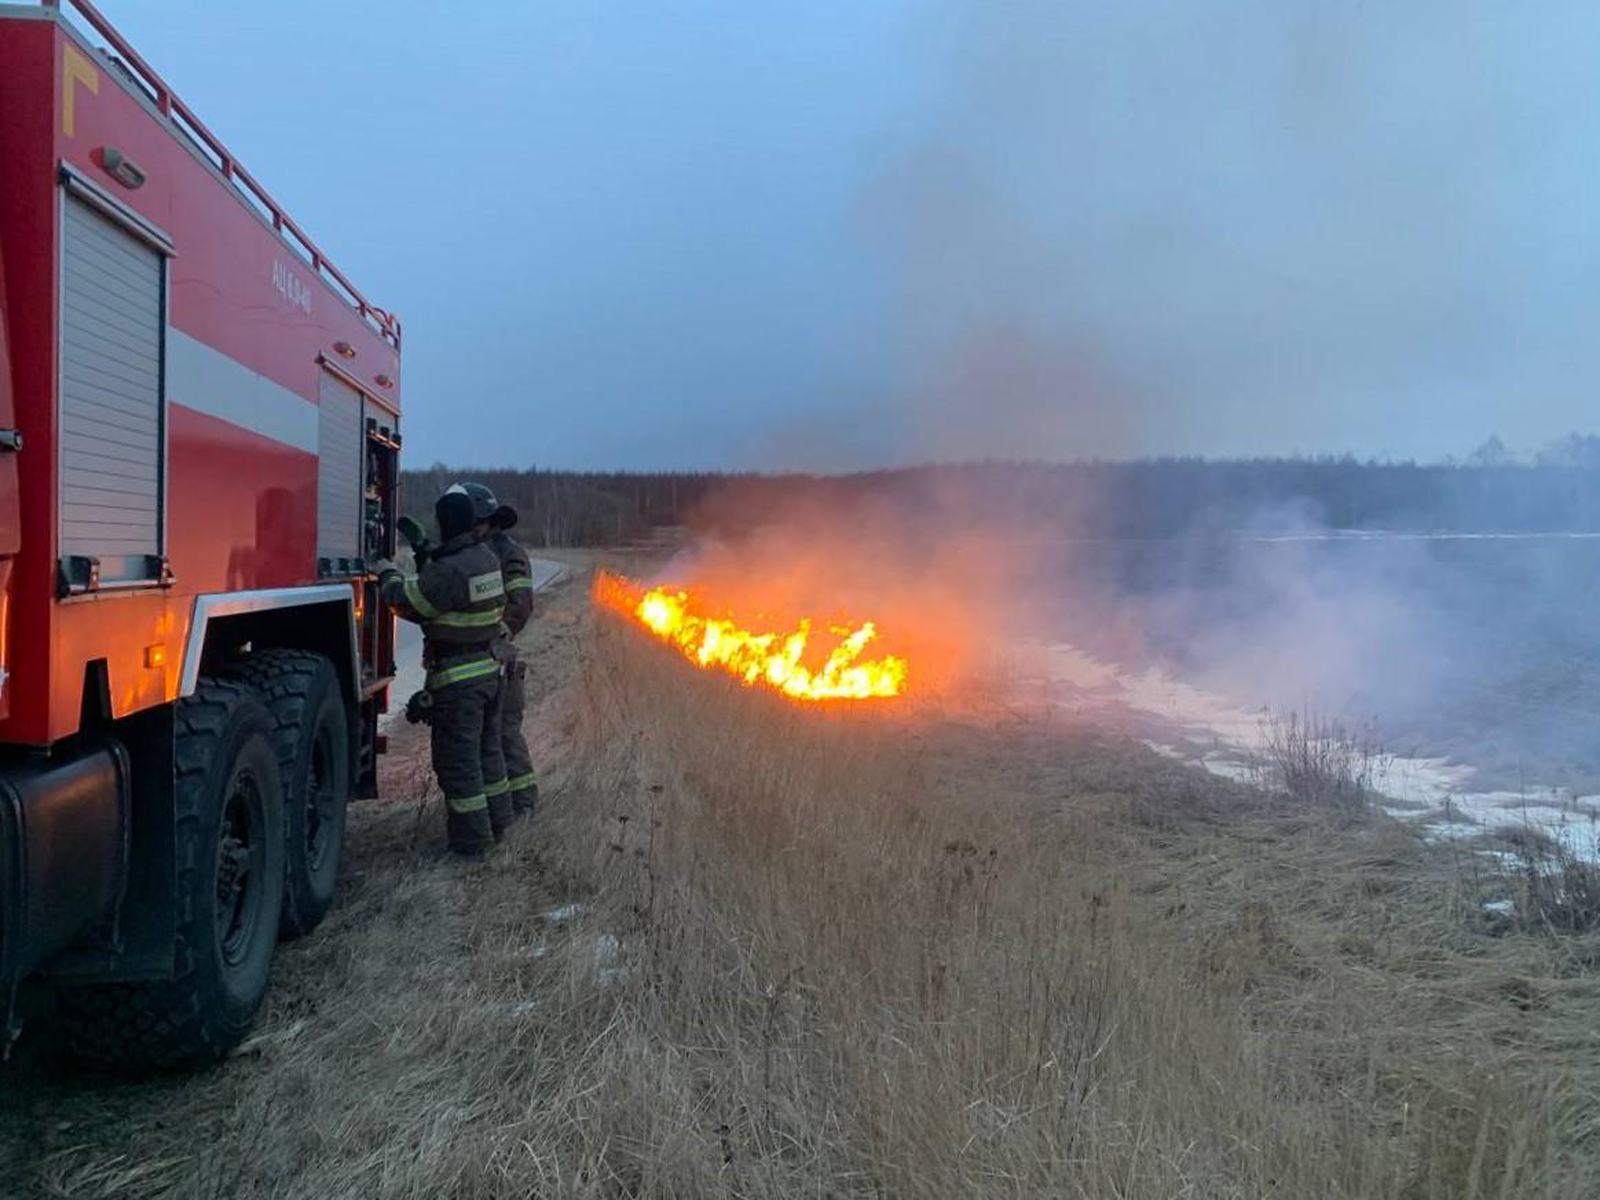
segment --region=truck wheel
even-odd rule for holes
[[[228,671],[228,677],[251,688],[266,705],[275,723],[273,738],[284,786],[286,845],[286,883],[280,937],[290,939],[306,935],[319,924],[333,903],[344,839],[351,775],[348,716],[337,671],[325,656],[305,651],[269,649],[259,651]]]
[[[172,1067],[221,1057],[245,1035],[265,994],[282,905],[284,858],[282,791],[269,714],[249,690],[235,683],[205,678],[194,695],[177,702],[175,715],[176,937],[173,979],[158,982],[87,985],[63,990],[70,1042],[79,1056],[121,1067]]]

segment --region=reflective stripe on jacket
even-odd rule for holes
[[[435,668],[427,672],[424,686],[430,691],[436,691],[454,684],[495,674],[500,670],[500,663],[491,654],[477,654],[466,659]]]

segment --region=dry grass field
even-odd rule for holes
[[[90,1197],[1587,1197],[1600,1193],[1600,938],[1513,930],[1486,923],[1449,852],[1364,807],[1247,789],[1168,762],[1126,738],[988,688],[960,704],[806,709],[701,672],[589,604],[582,575],[553,594],[532,629],[531,728],[549,796],[537,822],[480,867],[446,861],[416,739],[396,747],[384,802],[356,809],[345,897],[318,935],[284,949],[258,1034],[222,1068],[185,1079],[126,1082],[60,1074],[43,1037],[0,1084],[0,1183],[24,1195]]]

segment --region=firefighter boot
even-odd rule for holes
[[[520,815],[514,808],[509,794],[502,789],[498,794],[490,796],[488,800],[488,814],[494,840],[501,840]]]
[[[538,802],[538,788],[537,783],[531,781],[524,787],[511,794],[514,808],[519,815],[531,817],[536,811]]]
[[[454,853],[468,857],[483,857],[496,841],[487,807],[465,812],[450,807],[447,799],[447,816],[446,827],[448,848]]]

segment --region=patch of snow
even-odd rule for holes
[[[1049,681],[1067,689],[1076,708],[1089,701],[1155,719],[1192,743],[1213,745],[1209,750],[1186,749],[1167,740],[1146,740],[1144,744],[1162,755],[1193,763],[1218,776],[1248,782],[1257,779],[1267,737],[1266,710],[1248,711],[1218,695],[1181,680],[1159,667],[1119,668],[1065,642],[1042,646]],[[1600,797],[1576,797],[1548,787],[1531,787],[1526,793],[1471,790],[1476,769],[1441,757],[1379,755],[1367,763],[1372,789],[1394,803],[1384,808],[1393,817],[1469,836],[1509,824],[1523,826],[1550,837],[1578,858],[1600,863]]]
[[[602,933],[596,937],[594,951],[595,981],[598,987],[607,988],[624,982],[628,976],[627,968],[619,964],[621,945],[616,937],[607,933]]]
[[[491,1006],[493,1011],[501,1015],[517,1018],[525,1017],[537,1011],[538,1003],[533,1000],[502,1002]]]
[[[1156,753],[1167,758],[1180,761],[1188,761],[1189,757],[1185,752],[1176,746],[1146,739],[1143,744]]]
[[[1457,795],[1450,799],[1448,808],[1450,824],[1470,826],[1484,832],[1492,832],[1509,827],[1528,830],[1549,838],[1572,856],[1589,861],[1600,861],[1600,809],[1592,798],[1563,797],[1552,790],[1541,796],[1504,791]]]
[[[1200,756],[1199,763],[1209,772],[1217,776],[1241,782],[1253,782],[1261,776],[1257,765],[1242,759],[1234,752],[1217,750],[1208,752]]]

